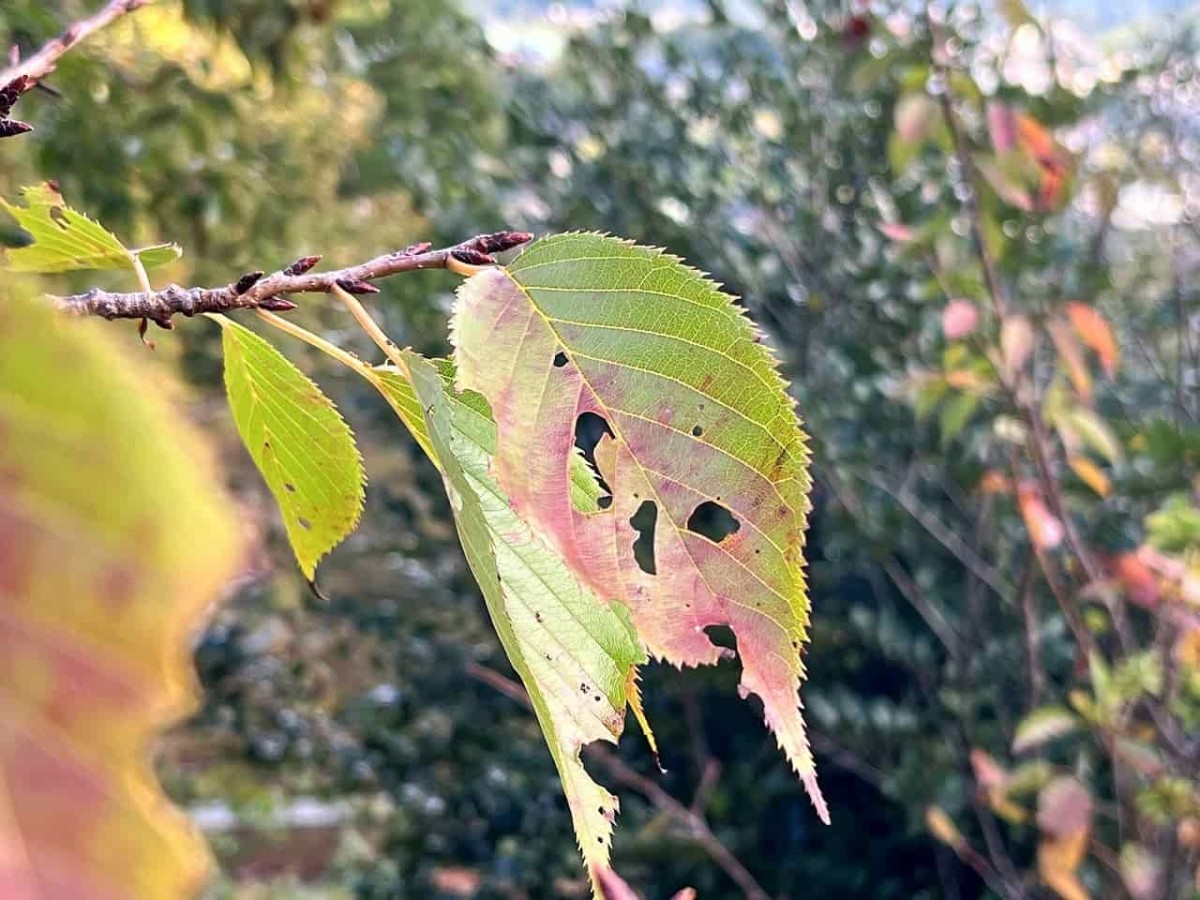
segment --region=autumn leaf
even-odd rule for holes
[[[1050,512],[1038,491],[1030,485],[1023,485],[1018,488],[1018,505],[1031,539],[1036,546],[1042,549],[1053,549],[1060,544],[1064,536],[1064,528],[1060,520]]]
[[[1037,853],[1039,876],[1064,900],[1086,900],[1088,894],[1079,881],[1076,872],[1085,855],[1092,821],[1093,801],[1090,792],[1077,780],[1068,776],[1060,776],[1045,786],[1038,797],[1037,823],[1043,834]]]
[[[1070,467],[1077,477],[1102,498],[1108,496],[1111,490],[1110,480],[1100,467],[1086,456],[1078,455],[1070,455],[1067,460]]]
[[[491,473],[497,433],[482,395],[453,391],[448,371],[412,353],[405,353],[411,379],[398,370],[389,370],[377,384],[406,422],[415,406],[422,420],[418,428],[441,469],[462,545],[506,654],[524,684],[559,773],[582,852],[592,875],[608,865],[611,835],[618,808],[617,799],[588,775],[579,757],[583,745],[599,740],[615,743],[623,728],[627,704],[642,718],[636,680],[636,666],[646,660],[624,606],[603,602],[578,580],[559,555],[518,517]]]
[[[1081,348],[1073,331],[1062,320],[1054,320],[1046,325],[1059,357],[1060,363],[1067,373],[1078,394],[1085,402],[1090,403],[1092,395],[1092,380]]]
[[[192,708],[196,694],[190,653],[193,634],[216,593],[233,573],[240,527],[231,515],[207,447],[168,405],[159,386],[165,372],[140,368],[91,323],[60,319],[45,302],[4,295],[0,302],[0,624],[0,895],[13,898],[183,897],[195,893],[208,865],[205,845],[164,797],[150,765],[150,741]]]
[[[1067,314],[1072,326],[1082,341],[1096,353],[1106,373],[1110,378],[1114,375],[1119,364],[1119,348],[1111,329],[1101,314],[1092,306],[1079,302],[1071,302],[1066,305]]]
[[[809,485],[806,441],[774,361],[740,311],[711,281],[662,252],[593,234],[569,234],[535,242],[507,268],[488,268],[460,287],[452,329],[460,384],[489,398],[499,434],[494,473],[517,513],[548,539],[582,581],[604,600],[617,599],[631,610],[638,637],[652,655],[679,665],[714,664],[731,653],[713,642],[706,628],[729,626],[742,664],[741,693],[761,698],[766,719],[824,821],[829,816],[817,783],[798,698],[809,613],[802,558]],[[568,482],[577,429],[589,422],[601,432],[593,453],[612,498],[607,507],[589,515],[572,506]]]

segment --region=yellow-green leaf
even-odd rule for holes
[[[1013,744],[1013,752],[1018,754],[1045,744],[1078,729],[1079,721],[1075,715],[1063,707],[1048,706],[1036,709],[1024,718],[1017,726]]]
[[[321,389],[260,336],[226,317],[215,314],[212,318],[222,326],[226,391],[237,429],[280,508],[285,529],[303,574],[312,581],[318,561],[356,527],[363,504],[365,480],[361,460],[350,429]]]
[[[136,365],[128,352],[112,346],[98,324],[59,318],[46,303],[0,293],[0,893],[5,897],[182,897],[194,894],[207,868],[207,848],[161,793],[150,762],[150,743],[161,730],[190,710],[196,697],[190,650],[193,634],[220,587],[233,574],[240,531],[213,467],[209,449],[163,399],[161,370]]]
[[[130,251],[113,234],[91,219],[67,206],[61,195],[49,183],[22,188],[25,205],[13,204],[0,197],[0,207],[15,219],[18,225],[32,239],[32,243],[4,251],[4,266],[11,271],[51,274],[84,269],[133,269],[135,251]],[[163,244],[135,252],[146,268],[176,260],[181,252],[176,244]]]

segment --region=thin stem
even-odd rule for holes
[[[618,782],[639,792],[672,820],[679,824],[740,889],[748,900],[770,900],[769,895],[737,857],[712,831],[704,817],[675,799],[655,782],[637,772],[605,747],[591,747],[588,755],[600,762]],[[485,683],[529,709],[533,708],[527,693],[520,684],[494,670],[472,662],[467,664],[466,673],[471,677]]]
[[[148,4],[152,0],[113,0],[91,16],[70,25],[56,38],[50,41],[34,54],[26,59],[0,71],[0,86],[6,85],[21,77],[26,77],[36,81],[43,78],[55,69],[58,59],[74,46],[123,16]]]
[[[347,308],[358,323],[389,360],[411,381],[411,375],[407,362],[395,344],[386,334],[356,297],[335,284],[332,292]]]
[[[261,320],[285,333],[306,343],[373,381],[374,375],[372,367],[356,356],[297,324],[276,314],[260,309],[255,312]]]

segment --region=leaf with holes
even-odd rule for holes
[[[25,205],[11,204],[0,197],[0,206],[32,240],[29,244],[6,250],[3,263],[10,271],[52,274],[75,270],[132,269],[135,255],[147,269],[173,261],[183,252],[174,244],[161,244],[135,251],[128,250],[113,234],[91,219],[67,206],[58,191],[48,183],[22,188]]]
[[[822,819],[827,819],[800,710],[801,647],[807,636],[809,612],[802,557],[810,481],[805,437],[775,362],[735,303],[707,278],[664,253],[595,234],[570,234],[539,240],[507,267],[489,268],[461,286],[452,324],[460,386],[482,393],[490,402],[498,430],[494,471],[517,514],[553,545],[584,584],[603,600],[618,600],[629,608],[640,640],[653,656],[681,665],[713,664],[730,653],[712,642],[707,629],[728,625],[735,637],[742,667],[741,692],[761,698],[767,722],[807,789]],[[577,442],[584,447],[606,496],[596,512],[582,512],[570,499],[569,476]]]
[[[191,897],[208,867],[205,844],[167,803],[150,765],[151,742],[161,730],[192,709],[196,695],[190,643],[203,615],[236,566],[239,529],[214,471],[209,449],[170,407],[157,385],[165,373],[144,369],[91,323],[62,320],[46,303],[0,294],[0,897]],[[71,377],[46,377],[49,371],[69,372]]]
[[[226,391],[237,429],[280,508],[285,529],[303,574],[312,582],[317,562],[356,527],[363,505],[365,480],[361,460],[351,431],[334,406],[321,390],[270,344],[250,330],[219,314],[209,316],[222,326]]]
[[[479,394],[455,394],[446,380],[448,372],[412,353],[406,353],[413,382],[391,368],[377,384],[407,424],[416,410],[423,420],[414,429],[429,446],[442,471],[461,542],[508,657],[524,683],[560,775],[583,855],[591,871],[607,865],[617,799],[589,777],[580,760],[581,747],[598,739],[615,743],[623,728],[625,705],[630,704],[641,719],[636,683],[636,666],[646,660],[624,606],[605,604],[582,585],[560,557],[519,518],[490,473],[497,434],[485,401]]]

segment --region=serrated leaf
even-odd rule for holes
[[[455,394],[435,365],[407,351],[412,384],[394,370],[382,383],[386,394],[398,393],[392,404],[411,410],[410,396],[423,417],[423,431],[440,464],[461,542],[506,652],[528,692],[563,784],[578,840],[589,870],[607,866],[612,829],[618,806],[616,798],[589,777],[580,759],[581,747],[598,739],[615,743],[623,728],[625,707],[631,700],[636,666],[646,660],[625,607],[600,600],[579,582],[560,556],[519,518],[490,472],[496,444],[496,426],[486,414],[486,403],[480,395]]]
[[[742,667],[741,692],[761,698],[767,723],[803,781],[822,819],[827,817],[800,711],[801,646],[806,639],[809,612],[802,557],[809,488],[808,453],[797,417],[772,358],[733,301],[702,275],[661,252],[594,234],[569,234],[536,241],[507,268],[489,268],[461,286],[452,325],[461,385],[489,397],[499,433],[494,472],[518,514],[549,540],[583,582],[604,599],[617,598],[630,608],[639,638],[653,655],[679,665],[714,664],[729,652],[714,644],[704,629],[727,625],[736,637]],[[614,497],[610,507],[587,515],[572,507],[568,482],[576,419],[586,412],[602,417],[610,430],[595,451]]]
[[[17,205],[0,198],[0,205],[32,239],[31,245],[7,250],[4,255],[5,267],[12,271],[50,274],[83,269],[129,269],[133,266],[131,254],[114,235],[86,216],[68,207],[59,193],[47,184],[24,187],[21,192],[26,205]]]
[[[171,263],[179,259],[183,252],[181,247],[173,242],[169,242],[138,249],[133,251],[147,270]]]
[[[1079,723],[1076,716],[1063,707],[1047,706],[1035,710],[1026,716],[1017,726],[1012,748],[1014,753],[1021,753],[1043,745],[1078,729]]]
[[[382,394],[430,459],[441,468],[429,437],[421,404],[407,378],[392,365],[373,367],[370,380]],[[577,454],[571,461],[570,476],[571,499],[575,508],[583,512],[591,512],[599,509],[599,500],[604,495],[583,458]],[[487,402],[481,395],[468,393],[459,396],[458,400],[472,407],[491,422],[491,414]],[[453,364],[448,360],[431,360],[448,385],[453,383]]]
[[[136,367],[129,353],[114,346],[95,324],[61,318],[46,303],[4,295],[0,299],[0,794],[0,891],[6,897],[178,897],[194,895],[207,868],[207,847],[163,796],[150,761],[151,742],[162,729],[192,709],[196,694],[190,654],[193,634],[221,586],[234,574],[239,533],[207,448],[165,401],[158,384],[165,373]],[[70,376],[47,377],[50,367]]]
[[[263,338],[225,316],[212,315],[222,328],[226,391],[238,432],[279,506],[285,529],[301,570],[311,582],[318,561],[355,528],[362,510],[365,480],[361,460],[352,433],[332,403],[315,384]]]

